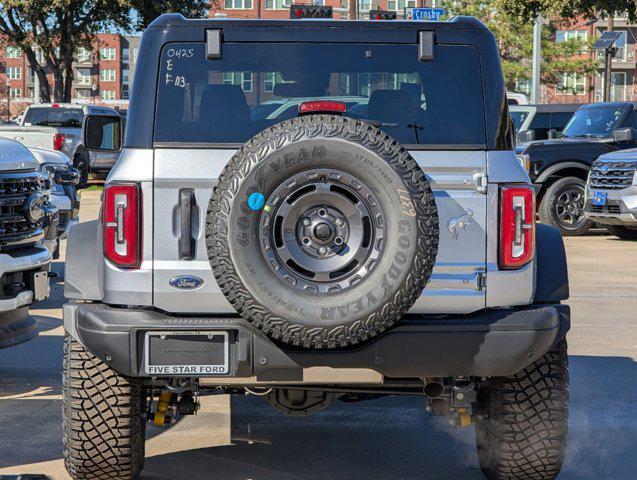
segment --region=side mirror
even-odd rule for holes
[[[632,142],[635,136],[634,133],[634,129],[630,127],[622,128],[616,129],[613,133],[613,137],[614,141],[619,142]]]
[[[558,134],[557,129],[553,129],[555,128],[548,130],[548,139],[554,139],[558,137]]]
[[[523,130],[517,133],[518,144],[519,143],[523,143],[535,140],[535,132],[532,130]]]
[[[82,135],[84,147],[89,151],[97,151],[116,152],[120,151],[122,146],[123,126],[123,121],[121,117],[116,115],[106,115],[90,114],[85,117],[83,125],[83,133]]]
[[[74,167],[70,167],[67,171],[56,171],[53,178],[54,182],[59,185],[71,185],[73,186],[78,184],[80,179],[80,174],[78,170]]]

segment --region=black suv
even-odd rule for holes
[[[556,227],[565,235],[571,236],[584,234],[594,224],[584,216],[584,196],[586,180],[593,161],[603,154],[612,151],[637,147],[635,129],[637,125],[636,102],[611,102],[585,105],[576,111],[564,129],[560,138],[519,144],[516,148],[516,153],[522,162],[528,165],[530,176],[536,187],[539,208],[538,213],[541,221]]]

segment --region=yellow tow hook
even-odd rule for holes
[[[168,391],[163,391],[159,396],[157,407],[153,420],[154,425],[161,427],[165,425],[166,421],[166,417],[169,410],[171,406],[173,397],[173,393]]]
[[[471,426],[472,422],[471,417],[468,412],[468,408],[458,408],[457,410],[458,422],[459,426],[463,428],[466,428]]]

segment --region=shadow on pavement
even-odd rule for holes
[[[232,445],[193,450],[147,458],[143,479],[189,478],[193,480],[208,478],[212,475],[229,480],[251,478],[255,480],[305,478],[356,479],[424,479],[482,479],[474,447],[474,432],[470,430],[452,430],[443,419],[430,417],[425,413],[423,400],[415,398],[387,398],[356,404],[335,403],[325,411],[307,417],[291,418],[283,416],[260,399],[253,397],[234,397],[232,403],[233,437],[245,437],[249,430],[258,443],[236,442]],[[599,479],[626,480],[634,478],[634,460],[637,456],[637,408],[634,403],[634,386],[637,382],[637,364],[628,357],[605,357],[571,356],[571,406],[569,441],[566,460],[560,479]]]

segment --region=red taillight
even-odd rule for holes
[[[64,134],[59,133],[55,133],[53,136],[53,149],[56,150],[61,151],[63,147],[66,138]]]
[[[499,265],[501,269],[512,269],[519,268],[530,262],[534,258],[535,250],[535,193],[533,187],[524,185],[504,186],[500,191],[500,230]]]
[[[112,184],[107,186],[104,191],[102,211],[104,253],[105,257],[117,266],[125,268],[138,268],[140,264],[141,216],[141,193],[137,184]]]
[[[348,109],[345,103],[336,101],[318,100],[316,101],[312,101],[304,102],[299,105],[299,114],[318,113],[343,113]]]

